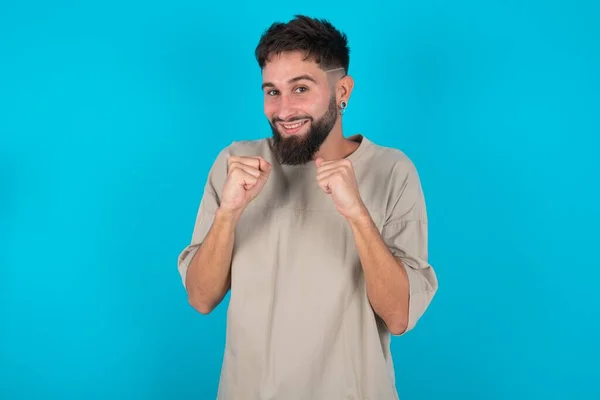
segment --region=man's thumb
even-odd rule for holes
[[[260,161],[260,167],[259,165],[260,171],[266,172],[268,172],[272,169],[272,165],[267,161],[263,158],[261,156]]]

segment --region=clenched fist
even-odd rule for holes
[[[220,208],[226,211],[241,211],[260,193],[266,182],[272,168],[271,164],[261,157],[243,157],[231,156],[228,160],[228,171],[226,180],[223,190],[221,204]]]
[[[319,185],[325,193],[330,194],[339,212],[348,219],[356,219],[363,218],[368,213],[361,198],[358,187],[352,164],[349,160],[345,159],[334,161],[325,161],[320,157],[315,160],[317,168],[317,174],[316,178]]]

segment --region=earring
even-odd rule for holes
[[[341,101],[340,104],[340,114],[344,114],[345,110],[347,106],[347,102],[345,101]]]

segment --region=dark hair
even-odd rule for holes
[[[262,70],[270,56],[290,51],[297,51],[306,52],[305,60],[311,59],[320,65],[322,69],[344,68],[344,72],[348,74],[349,62],[349,51],[347,36],[339,31],[328,20],[312,18],[302,15],[296,15],[294,19],[286,23],[277,22],[272,24],[262,35],[255,51],[256,60]]]

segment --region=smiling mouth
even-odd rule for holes
[[[301,121],[296,123],[290,124],[281,124],[287,129],[294,129],[302,125],[308,121],[304,120],[306,121]]]
[[[293,134],[298,132],[298,131],[310,120],[306,119],[305,120],[297,121],[290,123],[280,123],[280,126],[284,129],[287,134]]]

